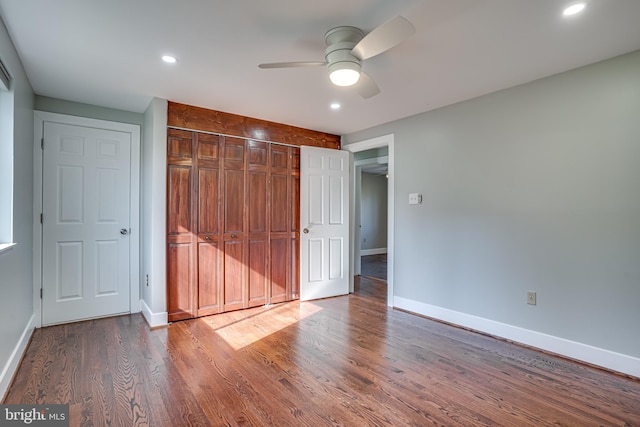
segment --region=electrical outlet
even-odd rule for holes
[[[527,304],[532,305],[536,305],[536,292],[527,292]]]

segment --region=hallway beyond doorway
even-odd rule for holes
[[[387,253],[381,254],[362,256],[361,259],[361,275],[364,276],[373,277],[384,280],[387,280]]]

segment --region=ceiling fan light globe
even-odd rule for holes
[[[340,68],[330,72],[330,79],[334,85],[343,87],[350,86],[354,85],[359,80],[360,76],[360,72],[356,70],[349,68]]]

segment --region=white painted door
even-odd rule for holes
[[[349,152],[345,151],[301,146],[301,173],[300,218],[301,230],[300,301],[349,294],[349,181],[350,159]]]
[[[43,175],[42,324],[46,325],[130,312],[129,243],[131,133],[56,123],[44,122]]]

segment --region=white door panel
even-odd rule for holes
[[[44,122],[43,178],[43,207],[42,324],[46,325],[128,312],[130,308],[129,260],[130,172],[130,157],[131,137],[130,133],[57,123]]]
[[[302,231],[301,235],[300,300],[306,300],[348,294],[349,290],[348,260],[349,254],[349,153],[345,151],[303,146],[301,150],[301,201],[300,214]]]

